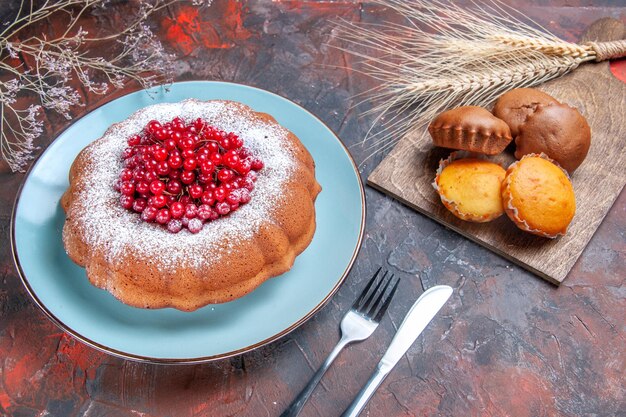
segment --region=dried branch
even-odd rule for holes
[[[167,53],[148,25],[151,16],[180,0],[162,0],[142,1],[131,3],[134,13],[126,19],[123,26],[103,36],[92,37],[80,26],[80,22],[94,11],[107,6],[108,0],[47,0],[35,9],[34,0],[27,1],[23,0],[13,21],[6,23],[0,34],[0,106],[1,110],[0,127],[0,148],[2,157],[13,171],[22,171],[32,156],[35,139],[42,133],[41,108],[57,112],[71,120],[71,108],[84,105],[76,86],[80,85],[90,93],[102,95],[107,93],[113,88],[121,88],[131,80],[146,88],[173,81],[173,56]],[[49,19],[65,19],[68,23],[63,33],[51,40],[44,35],[28,35],[36,24],[41,25]],[[34,96],[38,98],[40,105],[33,104],[24,109],[17,108],[17,98]],[[111,56],[93,56],[93,50],[108,51]],[[209,5],[210,1],[193,1],[198,5]]]

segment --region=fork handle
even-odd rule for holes
[[[340,417],[357,417],[361,412],[374,393],[388,374],[390,370],[384,370],[378,365],[376,369],[368,381],[358,394],[351,404]]]
[[[343,336],[338,343],[333,349],[324,362],[307,384],[290,405],[279,417],[296,417],[301,411],[304,405],[312,393],[331,364],[341,351],[351,340]]]

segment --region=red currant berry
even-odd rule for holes
[[[181,155],[184,159],[193,158],[195,157],[195,153],[193,149],[184,149],[181,151]]]
[[[126,160],[133,156],[133,154],[134,156],[136,151],[134,149],[136,148],[127,147],[129,148],[125,148],[122,153],[122,157],[125,161]]]
[[[163,147],[158,146],[153,152],[153,155],[156,160],[160,162],[161,161],[165,161],[168,157],[168,151]]]
[[[231,137],[231,143],[233,148],[239,148],[243,146],[243,140],[238,136],[233,134]]]
[[[181,118],[177,117],[173,119],[171,123],[172,127],[173,130],[181,132],[185,130],[186,129],[186,125],[184,121]]]
[[[215,165],[209,160],[205,161],[200,164],[200,168],[202,172],[203,173],[209,175],[213,173],[215,169]]]
[[[183,171],[180,176],[180,180],[185,184],[190,184],[194,182],[196,176],[194,172],[192,171]]]
[[[197,118],[197,119],[193,121],[193,127],[194,127],[199,131],[200,131],[204,128],[205,124],[205,123],[201,118]]]
[[[211,182],[213,177],[211,176],[213,175],[201,173],[197,177],[198,182],[204,184]]]
[[[153,195],[159,195],[163,193],[165,189],[165,185],[162,181],[158,180],[155,180],[150,183],[149,188]]]
[[[145,181],[139,181],[135,186],[135,190],[140,194],[147,194],[149,191],[149,184]]]
[[[210,157],[211,163],[212,161],[215,166],[218,166],[222,164],[222,155],[218,153],[212,153]]]
[[[238,167],[240,161],[239,157],[235,151],[231,150],[225,154],[223,158],[224,162],[224,164],[232,168],[234,168]]]
[[[146,172],[144,177],[145,181],[150,182],[154,181],[154,180],[158,179],[158,176],[155,170],[150,170]]]
[[[139,168],[135,168],[137,169],[133,170],[133,179],[136,181],[140,181],[144,179],[145,175],[145,171]]]
[[[222,182],[227,182],[233,179],[235,175],[233,171],[229,169],[223,169],[219,171],[217,175],[218,179]]]
[[[145,208],[141,214],[142,221],[143,220],[147,222],[151,222],[155,220],[158,210],[152,206],[148,205],[149,206]]]
[[[168,164],[171,169],[177,169],[183,166],[183,161],[181,157],[177,155],[171,155],[168,160]]]
[[[188,171],[192,171],[196,168],[197,164],[197,160],[194,158],[187,158],[189,159],[185,159],[183,163],[183,169]]]
[[[250,192],[255,189],[255,185],[253,180],[247,177],[243,180],[242,187],[242,189],[245,189],[249,191]]]
[[[195,204],[191,203],[190,203],[186,205],[185,210],[185,217],[192,218],[196,217],[197,213],[197,207]]]
[[[178,219],[182,217],[185,213],[185,206],[180,202],[175,202],[170,205],[170,212],[172,217],[176,219]]]
[[[157,208],[161,208],[165,206],[167,204],[167,200],[165,196],[162,194],[158,195],[154,195],[148,199],[148,204],[153,207]]]
[[[130,181],[133,177],[133,171],[127,168],[123,168],[121,173],[120,178],[122,181]]]
[[[183,227],[183,225],[181,221],[176,219],[171,219],[167,224],[167,230],[172,233],[177,233],[181,231]]]
[[[167,182],[166,189],[169,193],[176,195],[180,193],[182,190],[182,185],[180,181],[175,179]]]
[[[207,220],[209,219],[211,215],[212,209],[209,205],[203,204],[198,209],[197,214],[198,218],[202,219],[203,220]]]
[[[264,162],[257,158],[256,158],[252,160],[251,168],[256,171],[257,171],[261,170],[264,166]]]
[[[152,121],[148,122],[146,129],[146,132],[152,135],[155,135],[157,131],[161,129],[162,127],[161,123],[155,120],[151,120]]]
[[[201,199],[202,203],[212,206],[215,204],[215,199],[212,191],[208,190],[202,194]]]
[[[123,208],[127,209],[131,209],[133,206],[134,200],[132,196],[128,195],[124,195],[120,196],[120,203]]]
[[[223,138],[219,141],[219,142],[223,149],[227,150],[231,149],[232,144],[231,143],[230,139],[227,137]]]
[[[246,159],[253,155],[252,154],[249,149],[244,147],[244,148],[239,149],[239,156],[242,160],[245,159]]]
[[[199,184],[195,184],[188,187],[188,191],[190,196],[195,199],[199,199],[202,195],[204,191],[203,187]]]
[[[169,166],[166,161],[162,161],[161,163],[160,161],[156,169],[156,173],[160,176],[165,176],[169,173],[170,169]]]
[[[124,195],[128,196],[132,196],[134,194],[135,190],[135,186],[132,182],[128,181],[124,181],[120,186],[120,192]]]
[[[190,232],[195,234],[196,233],[200,232],[200,231],[203,227],[203,221],[197,218],[192,218],[194,219],[190,219],[188,224],[187,227]]]
[[[223,188],[222,187],[218,187],[214,190],[213,194],[215,198],[218,202],[220,202],[224,201],[227,195],[227,191]]]
[[[141,137],[138,135],[132,135],[132,136],[128,138],[127,143],[130,146],[135,146],[140,145],[141,141]]]
[[[159,210],[156,216],[156,221],[161,224],[166,224],[170,219],[170,211],[167,209],[162,209],[160,210]]]
[[[245,204],[249,202],[251,198],[251,196],[250,191],[244,188],[238,190],[240,202],[240,204]]]
[[[169,137],[168,132],[168,130],[164,128],[163,128],[156,130],[156,131],[154,135],[156,139],[162,141],[168,138]]]
[[[172,139],[168,139],[164,141],[164,147],[169,151],[171,151],[175,149],[176,147],[176,141],[175,141]]]
[[[243,175],[245,175],[249,173],[251,169],[251,161],[249,160],[240,160],[239,165],[238,163],[236,167],[233,167],[237,172]]]
[[[134,202],[132,208],[135,212],[137,212],[141,213],[147,207],[147,203],[146,199],[142,198],[137,198]]]
[[[179,144],[182,149],[191,149],[195,146],[196,142],[192,139],[194,138],[187,137],[183,137],[182,139],[178,141]]]
[[[216,211],[221,215],[223,216],[229,213],[230,211],[230,205],[226,202],[219,202],[215,207]]]
[[[240,202],[240,197],[239,193],[235,191],[236,192],[231,192],[226,198],[226,202],[228,202],[231,206]]]
[[[209,142],[206,147],[206,148],[210,153],[211,154],[218,153],[219,151],[219,147],[218,143],[214,142]]]
[[[182,172],[181,170],[177,169],[175,170],[171,170],[168,175],[169,178],[173,180],[177,180],[179,179]]]

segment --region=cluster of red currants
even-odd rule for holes
[[[150,121],[140,134],[127,138],[128,147],[122,153],[124,166],[114,187],[121,193],[120,204],[124,208],[141,214],[141,220],[162,224],[171,232],[176,233],[185,228],[194,233],[199,232],[205,223],[227,215],[250,201],[257,176],[256,172],[263,168],[264,164],[245,147],[242,139],[233,133],[227,133],[211,126],[199,118],[189,123],[178,117],[169,122],[162,124],[155,120]]]

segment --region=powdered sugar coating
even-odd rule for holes
[[[83,239],[87,245],[103,249],[107,261],[115,265],[129,248],[150,259],[162,269],[172,271],[179,267],[206,267],[219,260],[234,242],[251,238],[257,232],[260,225],[270,219],[273,209],[280,203],[284,184],[291,178],[296,161],[287,144],[288,131],[277,124],[258,119],[249,107],[234,102],[220,101],[200,101],[192,99],[176,103],[155,104],[138,111],[122,122],[111,127],[104,136],[85,149],[89,163],[76,185],[77,194],[68,214],[84,226]],[[199,233],[193,234],[186,230],[174,234],[157,225],[142,221],[138,214],[122,208],[119,203],[120,194],[112,188],[123,166],[121,155],[129,136],[140,132],[151,119],[165,123],[178,116],[189,122],[200,117],[216,128],[239,135],[247,148],[264,162],[265,166],[259,173],[255,188],[251,194],[251,201],[226,217],[205,224]]]

